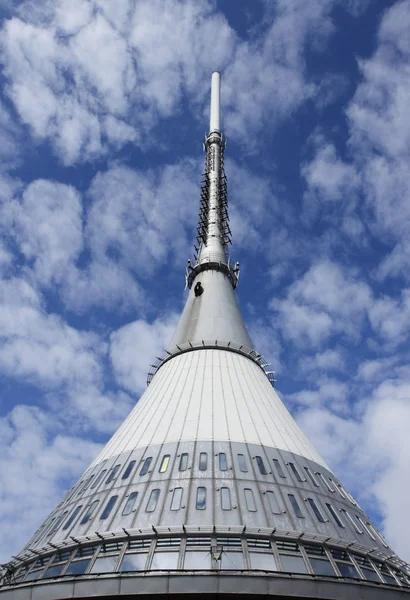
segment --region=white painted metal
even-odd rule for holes
[[[210,120],[210,133],[215,131],[220,132],[220,72],[213,72],[212,76],[211,85],[211,97]]]
[[[326,463],[300,429],[287,410],[259,366],[246,357],[232,352],[216,350],[196,350],[177,356],[166,363],[159,371],[133,410],[97,458],[93,465],[123,452],[151,445],[185,441],[225,441],[259,444],[284,450],[303,456],[327,468]]]

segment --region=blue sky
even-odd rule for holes
[[[277,374],[277,390],[311,440],[404,559],[410,560],[409,536],[403,524],[410,490],[410,384],[409,347],[410,303],[410,176],[408,166],[410,150],[410,3],[382,0],[169,1],[157,0],[46,0],[41,2],[5,0],[0,9],[0,279],[0,557],[3,561],[18,551],[100,449],[143,392],[151,358],[162,352],[174,329],[184,301],[184,269],[193,247],[203,165],[202,140],[207,128],[210,76],[213,69],[222,71],[223,128],[228,141],[226,158],[233,239],[232,258],[241,262],[240,303],[256,348],[269,358]]]

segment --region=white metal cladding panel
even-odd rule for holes
[[[139,447],[172,442],[199,440],[224,440],[261,444],[292,452],[310,459],[328,468],[326,464],[292,418],[259,366],[249,359],[233,352],[215,349],[192,351],[172,358],[158,372],[150,385],[128,417],[93,464],[114,455]]]

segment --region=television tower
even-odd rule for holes
[[[0,600],[94,598],[225,597],[239,594],[244,598],[391,600],[410,597],[410,573],[408,565],[398,557],[291,417],[273,388],[272,372],[251,342],[235,296],[240,266],[229,259],[230,235],[224,162],[225,141],[220,126],[220,73],[212,73],[210,132],[205,138],[205,170],[203,178],[195,259],[187,263],[186,283],[190,293],[170,347],[151,367],[147,390],[103,450],[20,552],[3,566]]]

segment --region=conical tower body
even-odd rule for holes
[[[408,566],[399,559],[292,418],[274,390],[272,376],[262,358],[254,348],[241,315],[235,295],[240,265],[231,263],[227,250],[230,239],[226,184],[223,163],[225,144],[220,127],[220,75],[214,72],[212,80],[210,132],[205,139],[206,156],[195,259],[188,264],[186,279],[190,294],[170,347],[152,368],[145,393],[110,441],[17,557],[8,562],[0,591],[1,600],[33,598],[100,598],[195,595],[222,596],[236,594],[253,597],[383,599],[407,598],[410,588]]]

